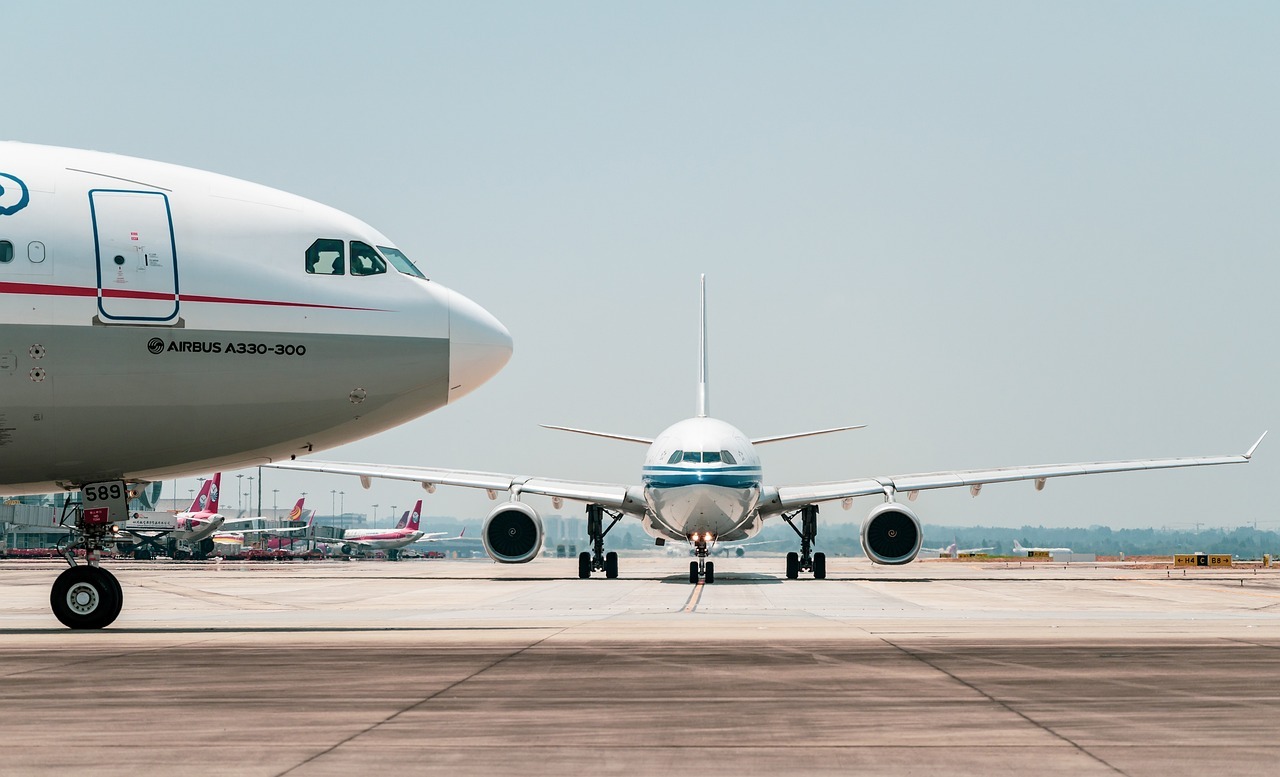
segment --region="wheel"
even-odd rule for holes
[[[714,562],[707,562],[706,566],[704,579],[706,584],[712,584],[714,581]]]
[[[813,572],[814,578],[820,580],[826,578],[826,562],[825,553],[818,552],[813,555]]]
[[[122,606],[122,594],[118,583],[113,576],[95,567],[85,565],[67,569],[56,579],[51,591],[50,600],[52,610],[60,622],[72,629],[100,629],[110,624],[118,615]]]
[[[605,557],[605,571],[607,579],[617,579],[619,568],[618,561],[618,556],[616,552],[608,552]]]
[[[799,555],[795,552],[789,552],[786,557],[786,575],[787,579],[797,579],[799,574]]]
[[[97,568],[104,581],[111,585],[115,592],[115,603],[114,611],[107,623],[110,624],[116,619],[121,611],[123,604],[123,594],[122,587],[118,580],[112,573],[105,569]]]
[[[591,572],[591,553],[583,551],[578,555],[578,576],[582,579],[589,579]]]
[[[152,557],[152,551],[148,548],[140,547],[136,547],[133,552],[135,560],[150,560]]]
[[[689,574],[690,583],[696,585],[699,581],[699,573],[697,561],[690,561]]]

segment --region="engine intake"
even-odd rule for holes
[[[539,515],[532,507],[520,502],[508,502],[494,509],[486,519],[482,531],[482,539],[485,551],[494,560],[501,563],[524,563],[536,558],[543,544],[543,526]]]
[[[875,563],[889,565],[905,564],[915,559],[921,547],[922,533],[919,519],[909,508],[894,502],[887,502],[873,509],[861,526],[860,541],[865,554]]]

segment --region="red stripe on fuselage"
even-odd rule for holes
[[[229,304],[307,308],[319,309],[350,310],[387,312],[383,309],[297,302],[237,298],[200,295],[178,295],[154,292],[106,288],[102,290],[102,297],[169,301],[176,299],[190,303]],[[6,282],[0,282],[0,294],[57,296],[72,297],[98,297],[98,289],[93,287],[81,287],[60,285]]]

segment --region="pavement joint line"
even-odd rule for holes
[[[943,674],[977,693],[988,700],[1056,738],[1068,744],[1084,755],[1124,777],[1130,777],[1127,773],[1063,734],[1038,721],[1004,701],[997,698],[970,682],[945,669],[923,656],[884,637],[878,638],[886,644]]]
[[[279,773],[275,777],[282,777],[303,767],[336,750],[362,736],[371,732],[403,715],[420,707],[463,684],[492,669],[533,649],[568,630],[568,626],[556,630],[552,633],[507,655],[503,656],[442,688],[349,736]]]

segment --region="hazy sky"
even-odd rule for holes
[[[512,330],[516,353],[504,372],[458,404],[321,458],[458,467],[616,482],[637,482],[644,447],[543,430],[540,421],[648,436],[695,412],[697,274],[708,273],[712,413],[755,437],[866,421],[869,429],[761,448],[767,480],[777,484],[983,466],[1243,452],[1265,428],[1277,429],[1276,294],[1280,217],[1280,6],[1269,2],[1161,2],[981,3],[317,3],[7,3],[0,12],[7,66],[0,137],[137,155],[229,174],[313,198],[357,215],[392,237],[431,276],[482,303]],[[1279,526],[1280,436],[1250,466],[1063,479],[1037,494],[1028,483],[923,495],[915,507],[927,523],[1153,526],[1194,524]],[[348,510],[407,506],[423,493],[427,515],[481,516],[491,508],[483,493],[382,482],[363,492],[355,479],[263,472],[285,506],[303,489],[323,512],[338,489]],[[851,513],[825,506],[823,519],[860,520],[876,501],[861,499]]]

